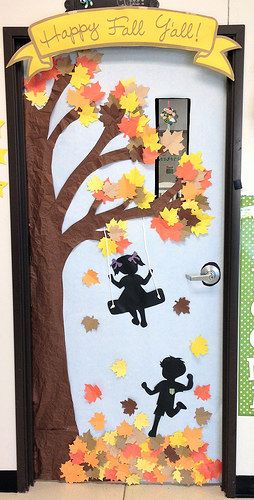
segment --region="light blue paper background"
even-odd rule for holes
[[[147,413],[152,424],[157,396],[149,397],[140,386],[144,380],[152,388],[162,379],[160,361],[170,355],[183,358],[189,372],[194,374],[194,386],[211,384],[212,398],[205,403],[194,396],[193,390],[176,396],[176,401],[181,400],[188,406],[187,411],[182,411],[173,419],[162,417],[158,431],[166,436],[187,426],[197,426],[194,417],[196,408],[202,406],[214,414],[204,433],[204,438],[209,444],[208,454],[213,458],[221,458],[222,352],[222,280],[216,287],[208,288],[199,283],[188,283],[184,273],[198,273],[205,262],[216,261],[223,268],[223,226],[225,139],[226,83],[223,76],[193,65],[193,54],[185,52],[147,48],[104,49],[100,72],[96,76],[106,94],[113,89],[120,79],[136,78],[137,83],[150,87],[146,112],[151,119],[150,125],[155,125],[155,97],[186,97],[191,98],[190,152],[202,151],[206,167],[213,170],[212,178],[213,186],[207,190],[212,214],[215,218],[207,236],[197,238],[193,236],[183,243],[163,242],[155,231],[150,229],[150,219],[145,219],[148,248],[157,286],[163,289],[166,297],[166,303],[147,310],[148,327],[143,329],[132,324],[129,315],[111,316],[106,305],[110,297],[107,262],[98,249],[96,242],[87,241],[79,245],[68,258],[63,273],[64,299],[64,317],[69,377],[77,422],[80,433],[88,430],[90,417],[96,412],[103,412],[107,418],[106,430],[112,430],[125,418],[131,423],[134,419],[123,414],[120,402],[129,397],[137,401],[138,411]],[[56,194],[60,190],[69,175],[95,144],[104,128],[99,121],[86,128],[77,121],[68,127],[58,140],[55,148],[52,167]],[[63,231],[86,214],[93,199],[87,189],[85,181],[77,192],[65,218]],[[146,263],[141,219],[128,223],[128,237],[132,244],[127,253],[137,252]],[[103,168],[96,172],[103,179],[109,177],[115,182],[123,173],[134,167],[131,160]],[[209,354],[198,359],[194,357],[189,348],[190,343],[199,334],[208,340]],[[84,399],[84,384],[97,384],[102,390],[103,398],[90,405]],[[90,267],[98,272],[101,283],[89,289],[82,284],[82,276]],[[124,358],[128,366],[127,376],[123,379],[117,379],[110,369],[113,361]],[[175,301],[181,297],[190,299],[191,314],[178,316],[172,310]],[[51,130],[69,109],[63,94],[52,116]],[[81,323],[85,315],[94,316],[101,322],[97,332],[86,333]],[[146,177],[146,185],[150,190],[154,190],[154,167],[135,164]],[[119,135],[103,152],[126,146],[126,139]],[[101,206],[100,211],[112,208],[117,202]],[[114,287],[113,292],[115,299],[122,292]],[[152,281],[145,287],[148,292],[154,289]],[[144,277],[148,271],[147,266],[139,271]],[[184,375],[179,381],[188,383]]]

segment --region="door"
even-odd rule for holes
[[[43,479],[61,478],[70,483],[91,480],[121,481],[130,484],[148,483],[207,484],[221,481],[222,461],[222,395],[224,254],[226,145],[227,121],[227,83],[225,77],[192,65],[192,57],[190,53],[137,47],[104,49],[57,57],[52,71],[25,81],[25,137],[31,253],[30,257],[33,343],[33,373],[36,475]],[[173,163],[168,188],[160,190],[160,160],[165,153]],[[155,126],[161,121],[165,124],[158,133]],[[185,122],[184,130],[177,129],[177,123]]]

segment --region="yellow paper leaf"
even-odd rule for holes
[[[112,431],[110,432],[106,432],[103,437],[102,439],[108,444],[112,446],[114,446],[116,442],[117,433],[116,431]]]
[[[134,421],[134,425],[137,429],[141,430],[143,428],[147,427],[149,425],[149,421],[148,416],[144,413],[140,413],[135,417]]]
[[[98,277],[98,273],[91,269],[89,269],[83,276],[82,280],[83,284],[89,287],[93,285],[99,284],[100,282]]]
[[[101,190],[104,184],[104,180],[100,179],[99,177],[95,175],[87,182],[87,187],[89,191],[93,192],[97,192]]]
[[[143,133],[145,126],[149,123],[150,119],[145,115],[141,115],[138,123],[137,132],[142,133]]]
[[[112,254],[116,253],[117,249],[117,243],[109,238],[104,237],[99,241],[98,246],[98,248],[101,249],[103,256],[108,256]]]
[[[182,477],[180,472],[177,468],[173,473],[172,475],[173,479],[179,483],[181,483],[182,479]]]
[[[5,123],[5,121],[1,119],[0,120],[0,130],[2,128]]]
[[[125,360],[121,359],[116,361],[112,364],[111,369],[115,374],[117,378],[125,377],[127,372],[127,364]]]
[[[7,150],[7,149],[0,149],[0,164],[6,165],[5,154],[6,156]]]
[[[155,197],[155,195],[151,192],[149,192],[145,187],[143,190],[145,196],[144,197],[137,205],[140,209],[148,209],[151,207],[151,203],[154,201]]]
[[[69,73],[72,75],[70,82],[70,84],[78,89],[80,89],[82,85],[87,85],[90,81],[91,78],[88,72],[88,68],[87,68],[81,65],[83,64],[77,64],[79,65],[75,66],[73,72]]]
[[[205,169],[204,165],[203,167],[202,152],[198,151],[200,152],[194,153],[192,153],[188,155],[185,152],[182,156],[179,162],[180,167],[181,166],[188,162],[190,162],[196,170],[204,171]]]
[[[95,430],[100,431],[104,429],[105,425],[105,416],[102,412],[100,413],[95,413],[91,419],[89,421],[94,428]]]
[[[159,141],[159,136],[155,128],[152,128],[148,126],[147,125],[144,129],[142,136],[145,148],[150,148],[151,151],[158,151],[161,149],[161,145]]]
[[[7,183],[3,181],[0,181],[0,197],[3,198],[4,196],[4,191],[3,191],[4,189],[7,185]]]
[[[165,207],[163,211],[161,212],[160,213],[161,217],[167,222],[169,226],[173,226],[179,221],[178,214],[178,209],[171,208],[169,211],[168,208]]]
[[[206,479],[205,478],[198,470],[194,469],[192,473],[192,476],[196,485],[201,486],[206,483]]]
[[[127,94],[126,97],[124,94],[120,99],[120,104],[121,108],[126,110],[126,112],[132,113],[138,108],[139,104],[138,96],[137,95],[135,91]]]
[[[139,485],[141,481],[141,478],[136,474],[132,474],[126,478],[126,484],[130,486],[131,485]]]
[[[197,336],[195,340],[191,342],[190,347],[191,352],[195,355],[193,356],[199,357],[202,355],[206,355],[208,352],[208,347],[207,340],[201,336]]]
[[[90,105],[86,105],[82,108],[82,112],[78,112],[79,116],[79,120],[81,123],[83,125],[87,127],[88,126],[92,123],[98,120],[98,115],[95,111],[94,113],[95,107]]]
[[[191,231],[197,236],[204,234],[208,234],[208,228],[211,224],[211,223],[214,218],[215,217],[210,216],[206,213],[201,210],[196,210],[195,213],[196,217],[201,221],[196,224],[196,225],[191,227]]]
[[[44,92],[37,92],[36,94],[32,91],[28,91],[30,92],[25,92],[25,96],[27,100],[31,102],[32,106],[36,106],[40,108],[44,106],[48,102],[49,96]]]
[[[130,79],[122,80],[121,81],[122,85],[126,88],[128,88],[131,84],[135,84],[135,79],[133,78],[128,78]]]
[[[141,175],[140,170],[139,172],[138,168],[133,168],[130,172],[125,174],[125,177],[129,180],[131,184],[135,185],[137,187],[143,187],[145,180],[145,176]]]
[[[178,431],[176,432],[170,436],[170,444],[173,448],[177,447],[181,447],[181,446],[185,447],[187,445],[187,441],[183,434],[183,433],[184,432]]]
[[[118,220],[117,222],[113,217],[110,222],[106,224],[106,227],[109,232],[112,228],[112,227],[116,227],[116,226],[125,231],[127,228],[127,221]]]
[[[152,472],[155,467],[156,467],[156,463],[150,462],[149,460],[141,458],[138,458],[136,465],[137,469],[142,471],[143,472]]]

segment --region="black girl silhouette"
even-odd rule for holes
[[[119,272],[125,275],[119,282],[115,280],[114,276],[110,275],[109,277],[112,283],[119,289],[124,288],[124,290],[118,300],[108,302],[108,306],[111,314],[116,315],[128,312],[132,317],[132,323],[135,325],[141,325],[144,329],[147,325],[145,309],[163,303],[165,300],[164,292],[160,289],[150,292],[146,292],[141,285],[146,285],[151,280],[153,270],[149,271],[148,275],[144,278],[136,274],[139,266],[145,266],[138,254],[135,252],[131,255],[126,255],[112,261],[111,267],[112,267],[116,276]],[[137,317],[139,312],[140,319]]]

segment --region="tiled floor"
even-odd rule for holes
[[[15,500],[22,495],[22,499],[33,500],[75,500],[128,500],[160,500],[184,500],[184,498],[191,500],[213,500],[225,498],[219,487],[213,486],[199,487],[167,486],[152,486],[146,485],[126,487],[124,485],[94,484],[68,485],[56,482],[37,482],[34,488],[31,488],[29,492],[25,496],[22,494],[0,494],[0,500]]]

